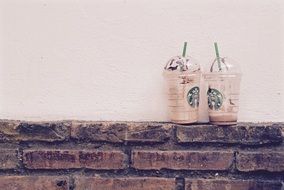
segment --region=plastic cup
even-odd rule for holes
[[[208,99],[208,107],[209,121],[214,124],[219,125],[229,125],[236,124],[238,119],[239,103],[240,90],[241,74],[240,69],[227,58],[219,58],[219,62],[217,57],[212,64],[208,73],[204,74],[204,78],[208,85],[207,95]]]
[[[168,90],[167,94],[168,96],[168,100],[169,116],[171,121],[175,123],[184,124],[194,123],[198,121],[198,114],[200,91],[200,79],[201,77],[200,66],[190,57],[177,56],[169,60],[169,61],[164,68],[164,76],[167,82]]]

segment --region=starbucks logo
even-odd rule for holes
[[[208,100],[208,105],[210,109],[214,110],[218,110],[222,106],[223,100],[223,96],[218,90],[211,88],[209,88],[207,92]]]
[[[189,105],[194,108],[199,106],[199,87],[194,87],[190,89],[187,95],[187,100]]]

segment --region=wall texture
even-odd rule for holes
[[[72,121],[50,122],[33,122],[0,120],[0,190],[114,190],[283,190],[284,176],[284,154],[283,140],[284,123],[240,123],[236,126],[219,127],[211,125],[199,125],[185,126],[154,122],[149,123],[143,122],[92,122]]]
[[[129,120],[153,120],[162,121],[167,120],[167,109],[162,69],[164,65],[170,57],[181,53],[182,45],[185,40],[189,41],[189,52],[205,69],[214,59],[213,45],[214,40],[219,42],[221,55],[233,58],[241,65],[243,74],[240,117],[240,121],[283,121],[284,99],[283,33],[283,10],[284,2],[280,0],[205,0],[201,1],[189,0],[109,0],[103,1],[91,0],[0,0],[0,117],[32,120],[53,119]],[[203,100],[201,107],[200,121],[207,121],[206,104]]]

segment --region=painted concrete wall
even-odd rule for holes
[[[243,74],[239,120],[244,121],[284,121],[284,71],[283,52],[284,32],[283,28],[284,0],[204,0],[200,1],[192,0],[91,0],[0,0],[0,118],[8,118],[33,120],[74,119],[109,120],[167,120],[167,110],[164,81],[162,75],[162,68],[169,58],[181,53],[182,44],[185,40],[189,41],[189,52],[205,69],[211,63],[214,57],[213,41],[219,41],[221,54],[235,59],[242,67]],[[204,100],[201,104],[200,121],[207,121],[206,105]]]

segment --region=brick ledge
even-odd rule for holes
[[[282,143],[284,136],[284,123],[242,123],[232,126],[216,126],[208,124],[182,125],[178,125],[169,123],[151,122],[108,122],[86,121],[68,121],[34,122],[7,120],[0,120],[0,142],[27,141],[41,141],[45,142],[66,141],[70,139],[74,139],[86,142],[98,142],[121,143],[130,142],[137,143],[161,143],[173,140],[180,144],[195,143],[221,143],[230,144],[253,145],[261,145],[265,144]]]
[[[10,190],[16,188],[23,190],[33,189],[38,190],[98,190],[132,190],[134,186],[136,190],[236,190],[281,190],[284,179],[284,162],[283,123],[240,123],[235,126],[226,126],[222,127],[205,124],[198,124],[189,126],[155,122],[112,122],[78,121],[34,122],[6,120],[0,120],[0,190]]]

